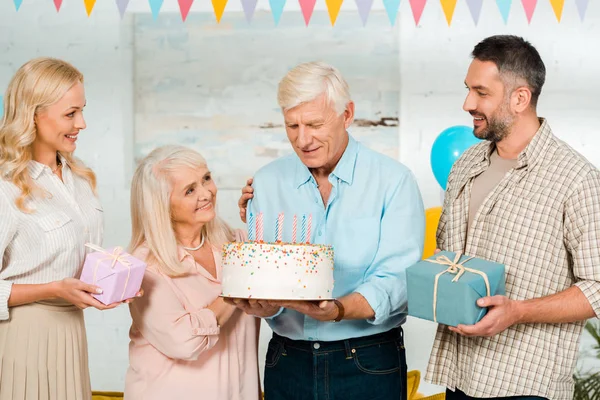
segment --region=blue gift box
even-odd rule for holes
[[[477,258],[462,255],[457,260],[457,254],[450,252],[441,252],[431,257],[421,261],[406,269],[407,279],[408,314],[415,317],[424,319],[450,326],[456,326],[460,324],[472,325],[483,319],[488,309],[477,306],[476,301],[483,296],[505,295],[505,270],[504,265]]]

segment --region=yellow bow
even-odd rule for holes
[[[452,283],[458,281],[465,272],[471,272],[479,275],[483,277],[486,286],[487,296],[490,297],[491,291],[488,277],[484,272],[474,269],[469,268],[464,266],[465,263],[474,258],[475,257],[470,257],[460,262],[459,261],[463,253],[456,253],[454,260],[450,260],[446,255],[442,255],[433,260],[431,259],[426,259],[425,261],[441,265],[445,265],[449,267],[435,276],[433,303],[433,316],[434,322],[437,322],[436,308],[437,304],[437,295],[439,278],[445,273],[449,273],[457,275],[452,279]]]
[[[112,260],[110,267],[112,269],[114,268],[117,262],[127,267],[128,271],[127,277],[121,297],[121,300],[123,300],[125,295],[131,272],[131,263],[127,258],[126,252],[124,255],[122,247],[115,247],[112,253],[107,251],[101,247],[90,243],[86,243],[85,246],[94,250],[102,253],[106,255],[106,257],[98,259],[94,268],[93,283],[95,286],[97,277],[97,270],[100,263],[107,260]]]

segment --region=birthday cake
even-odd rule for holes
[[[257,239],[253,242],[252,231],[249,235],[249,242],[233,242],[225,244],[223,248],[222,277],[222,296],[226,297],[239,298],[302,300],[309,300],[332,299],[333,282],[334,252],[332,246],[302,242],[295,243],[295,233],[292,242],[263,242],[259,226]],[[279,240],[282,235],[277,235]]]
[[[223,262],[221,284],[223,297],[249,298],[273,300],[324,300],[333,298],[333,247],[325,245],[310,243],[312,216],[303,215],[300,222],[299,236],[297,233],[297,215],[294,216],[291,232],[291,239],[288,243],[283,240],[284,224],[284,214],[280,213],[275,222],[275,236],[272,242],[264,241],[263,215],[262,211],[256,218],[250,213],[248,221],[248,241],[227,243],[223,248]]]

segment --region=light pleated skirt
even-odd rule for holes
[[[72,305],[63,303],[35,303],[10,308],[10,320],[0,322],[0,400],[91,400],[91,389],[88,364],[87,341],[82,310]]]

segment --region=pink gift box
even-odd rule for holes
[[[109,248],[105,250],[97,246],[86,244],[86,246],[98,251],[90,253],[86,256],[80,280],[86,283],[96,285],[102,288],[103,294],[93,294],[94,298],[107,305],[133,298],[140,289],[146,267],[145,263],[125,252],[119,247]]]

